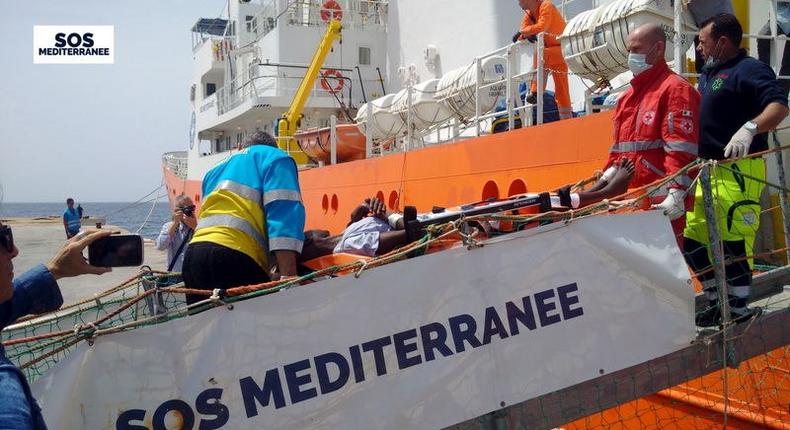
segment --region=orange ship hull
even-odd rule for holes
[[[617,423],[616,428],[631,429],[725,429],[724,370],[713,373],[585,418],[563,425],[563,429],[607,429],[612,427],[612,423]],[[790,359],[790,347],[782,347],[744,362],[736,369],[726,370],[729,383],[726,428],[748,430],[765,429],[790,430]]]
[[[414,205],[421,211],[428,211],[433,206],[449,207],[492,197],[505,197],[530,191],[550,190],[585,177],[602,168],[612,142],[612,116],[609,112],[590,116],[466,140],[457,143],[440,145],[390,155],[300,171],[300,185],[307,214],[307,229],[323,228],[337,234],[347,225],[350,211],[366,197],[377,196],[385,201],[391,209],[401,209],[406,205]],[[200,181],[181,180],[165,168],[166,187],[171,200],[182,192],[194,198],[196,204],[200,204]]]
[[[327,229],[337,234],[346,226],[351,210],[366,197],[377,196],[386,202],[390,209],[402,209],[406,205],[414,205],[421,211],[428,211],[434,206],[450,207],[493,197],[501,198],[526,192],[551,190],[565,184],[577,182],[603,167],[612,141],[612,113],[602,113],[585,117],[470,139],[457,143],[439,145],[407,152],[300,171],[300,185],[307,214],[306,229]],[[704,428],[721,428],[723,421],[723,372],[721,371],[568,424],[564,428],[574,429],[593,428],[671,428],[683,429]],[[743,362],[738,370],[728,370],[730,380],[743,388],[736,394],[730,393],[730,409],[735,406],[739,413],[730,412],[727,427],[741,429],[774,428],[788,429],[790,420],[787,407],[790,402],[788,348],[781,349]],[[170,200],[183,192],[200,204],[200,181],[181,180],[165,168],[166,183]],[[760,379],[749,382],[749,375],[761,375]],[[772,381],[768,386],[761,386],[759,381]]]

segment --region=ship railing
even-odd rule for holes
[[[539,88],[543,88],[545,84],[544,66],[542,57],[543,35],[541,34],[533,45],[538,64],[536,69],[521,73],[518,48],[527,44],[523,42],[500,48],[475,59],[478,69],[478,80],[475,92],[476,111],[474,117],[461,120],[454,120],[417,132],[413,129],[411,121],[407,121],[406,143],[398,146],[398,150],[408,150],[426,143],[425,136],[436,135],[427,141],[441,143],[480,135],[494,118],[507,114],[509,131],[514,128],[514,120],[520,117],[523,127],[542,124],[544,117],[543,97],[539,97],[535,105],[523,105],[517,93],[519,84],[524,81],[536,80]],[[790,79],[790,75],[780,75],[783,51],[781,42],[787,42],[789,38],[782,34],[777,24],[777,11],[780,3],[790,4],[790,0],[756,0],[769,3],[767,28],[771,34],[744,34],[744,38],[759,40],[770,40],[770,64],[779,79]],[[629,84],[616,88],[599,88],[570,72],[569,78],[575,77],[583,82],[588,89],[585,94],[583,115],[612,109],[614,104],[596,104],[592,101],[602,94],[611,95],[613,100],[620,93],[628,89]],[[479,77],[480,63],[491,56],[504,54],[507,59],[508,77],[493,83],[481,84]],[[481,91],[486,91],[504,82],[507,87],[505,94],[507,105],[506,112],[481,112],[479,103]],[[682,31],[685,24],[683,20],[683,2],[677,1],[675,5],[675,58],[684,58],[688,52],[681,52],[681,37],[694,36],[694,32]],[[697,77],[698,73],[685,73],[686,61],[678,61],[675,65],[679,72],[688,77]],[[570,0],[562,3],[568,7],[578,0]],[[443,134],[436,129],[450,130]]]
[[[246,101],[258,97],[258,89],[254,83],[255,76],[251,74],[249,69],[244,69],[229,83],[216,90],[217,98],[217,115],[221,115],[230,111],[241,105]]]
[[[698,192],[696,206],[704,208],[703,214],[694,213],[704,218],[710,245],[701,245],[711,252],[705,267],[690,267],[692,274],[689,286],[703,282],[709,286],[696,294],[692,305],[696,315],[719,308],[718,325],[710,328],[696,327],[696,337],[691,343],[663,356],[653,357],[631,367],[614,372],[603,372],[584,382],[514,404],[501,403],[501,409],[446,428],[456,430],[490,430],[508,428],[550,429],[555,428],[606,428],[631,422],[640,429],[648,423],[662,423],[658,428],[725,428],[738,427],[781,428],[787,421],[787,398],[786,387],[787,366],[790,362],[790,290],[787,286],[790,281],[790,209],[787,184],[782,163],[790,148],[778,140],[776,131],[770,133],[769,150],[745,156],[740,162],[764,159],[766,164],[776,162],[780,172],[775,178],[767,179],[744,174],[734,164],[715,161],[698,161],[685,167],[675,175],[692,175],[694,187]],[[728,223],[727,234],[755,236],[754,225],[746,222],[729,225],[731,215],[720,212],[720,201],[730,191],[721,186],[722,179],[733,176],[749,182],[749,187],[763,187],[772,196],[747,211],[762,219],[753,250],[749,244],[745,255],[730,251],[728,239],[722,236],[718,227]],[[761,272],[750,278],[747,296],[742,298],[755,315],[748,321],[736,322],[728,307],[736,291],[727,282],[732,267],[739,264],[746,265],[747,270]],[[670,177],[643,190],[646,194],[631,194],[622,197],[648,198],[674,179]],[[664,401],[671,401],[673,407],[663,410]],[[655,394],[660,400],[644,399]],[[773,229],[774,238],[766,235]]]
[[[389,0],[337,0],[341,7],[343,27],[347,29],[378,28],[386,31],[388,8]],[[324,1],[304,0],[297,0],[289,3],[285,16],[286,23],[291,26],[319,27],[327,25],[321,15],[334,12],[324,8]]]
[[[786,421],[786,371],[790,358],[788,330],[790,323],[787,283],[790,271],[786,261],[783,266],[755,276],[748,301],[763,307],[763,313],[746,323],[735,324],[725,311],[720,329],[699,330],[692,344],[682,345],[665,356],[643,357],[644,361],[616,371],[599,371],[578,385],[565,385],[552,392],[533,398],[500,403],[500,410],[448,427],[459,430],[513,428],[601,428],[586,422],[566,423],[608,411],[611,415],[600,415],[603,423],[661,423],[663,427],[710,428],[714,422],[733,420],[735,425],[759,428],[782,428]],[[299,282],[313,279],[316,273],[272,287],[270,283],[245,291],[247,297],[230,296],[228,302],[208,299],[186,307],[180,288],[168,288],[162,283],[173,274],[149,273],[144,272],[118,286],[72,305],[67,306],[57,313],[22,321],[4,330],[3,335],[9,357],[34,381],[83,341],[92,342],[99,336],[173,320],[192,314],[188,310],[217,306],[226,306],[233,301],[251,297],[250,291],[265,292],[261,289],[299,288]],[[710,196],[715,192],[709,177],[727,167],[708,162],[686,167],[700,167],[701,173],[694,179],[702,193]],[[360,262],[348,271],[362,270],[396,260],[415,249],[413,244],[372,262]],[[720,258],[708,269],[715,273],[722,304],[727,302],[724,261]],[[723,215],[714,210],[714,205],[707,197],[705,218],[708,226],[721,225]],[[671,387],[677,388],[661,392],[657,403],[644,405],[624,404]],[[563,222],[552,213],[520,218],[523,222]],[[580,211],[575,214],[585,217],[608,214],[611,206],[607,203],[590,213]],[[703,310],[708,297],[698,295],[689,307]],[[722,244],[713,226],[711,239],[714,256]],[[748,403],[767,401],[763,414],[748,408]],[[788,190],[782,178],[775,184],[763,183],[768,188]],[[322,271],[326,276],[339,275],[340,266]],[[790,225],[790,212],[783,206],[785,225]],[[779,147],[774,135],[774,155],[789,147]],[[675,278],[674,267],[666,270],[667,280]],[[701,379],[714,372],[720,372],[716,378]],[[670,402],[672,411],[660,407]],[[628,306],[615,301],[612,306]],[[764,206],[763,212],[775,210]],[[441,240],[429,237],[428,242]],[[622,405],[623,409],[608,409]],[[688,386],[679,385],[692,380]],[[499,221],[492,215],[490,221]]]
[[[785,34],[779,34],[778,27],[778,9],[780,3],[785,3],[782,7],[790,7],[790,0],[768,0],[769,4],[769,16],[768,27],[769,34],[747,35],[744,36],[756,39],[759,46],[761,40],[768,40],[770,45],[769,52],[769,61],[776,74],[778,79],[786,80],[790,79],[790,75],[781,75],[784,50],[779,50],[779,41],[783,41],[787,43],[789,39]]]
[[[284,64],[262,63],[257,65],[253,79],[260,96],[292,96],[298,88],[303,79],[308,65]],[[352,77],[355,70],[348,68],[325,67],[320,70],[324,73],[330,70],[340,72],[342,77],[332,75],[326,77],[326,83],[322,78],[316,79],[312,87],[311,98],[327,98],[334,99],[335,95],[349,105],[353,105],[352,93],[354,81]],[[339,89],[333,92],[325,89],[325,84],[329,89]]]
[[[222,40],[229,36],[227,29],[228,21],[227,19],[217,18],[202,18],[192,27],[192,47],[193,53],[197,52],[203,45],[206,41]]]
[[[538,97],[535,104],[524,104],[519,93],[519,84],[527,83],[536,78],[539,89],[543,87],[545,81],[542,48],[545,36],[542,32],[537,37],[534,50],[537,57],[537,67],[521,71],[521,57],[527,49],[527,42],[520,42],[502,47],[475,58],[471,66],[475,68],[476,81],[472,90],[474,99],[475,111],[473,116],[467,118],[457,112],[449,120],[419,130],[415,127],[411,103],[405,113],[405,131],[396,137],[374,142],[368,136],[369,153],[377,155],[394,152],[406,151],[430,145],[454,142],[487,133],[486,129],[491,127],[495,119],[507,116],[509,129],[513,129],[516,119],[522,121],[524,127],[543,123],[544,106],[543,97]],[[485,60],[494,56],[506,57],[506,70],[502,78],[488,82],[483,81],[482,65]],[[497,111],[495,107],[489,111],[485,111],[480,99],[483,92],[497,92],[502,93],[507,107],[504,111]],[[415,89],[409,84],[407,99],[410,103]]]
[[[790,81],[790,75],[781,74],[782,70],[783,50],[782,44],[787,42],[789,38],[778,29],[777,20],[777,11],[781,4],[789,4],[790,0],[755,0],[762,3],[767,2],[768,21],[758,34],[754,34],[747,32],[743,34],[744,40],[756,40],[759,45],[768,41],[770,47],[768,56],[758,46],[758,58],[771,66],[779,80]],[[689,31],[683,29],[696,26],[695,22],[687,23],[685,18],[683,2],[674,2],[674,32],[671,36],[674,40],[674,47],[673,58],[681,58],[683,61],[676,61],[671,64],[674,70],[694,83],[700,75],[693,70],[688,70],[691,66],[690,57],[697,47],[693,45],[687,51],[683,50],[681,41],[686,37],[691,38],[697,35],[697,31]],[[611,102],[616,102],[616,96],[629,88],[630,84],[615,88],[607,87],[608,82],[590,84],[583,79],[582,80],[589,89],[585,92],[585,115],[614,108],[614,103],[594,104],[593,100],[604,94]],[[566,57],[566,60],[581,55],[587,55],[589,51],[582,54],[576,54]],[[563,3],[568,6],[579,0],[568,0]],[[604,45],[593,49],[606,49]],[[569,77],[575,74],[569,73]],[[790,82],[784,85],[790,86]]]
[[[260,12],[244,22],[246,32],[252,34],[256,39],[260,39],[272,31],[277,27],[278,9],[278,2],[275,0],[267,0],[261,2],[261,7]]]
[[[222,87],[217,90],[217,114],[221,115],[234,109],[249,100],[261,97],[292,97],[302,80],[304,73],[306,66],[298,65],[262,63],[250,68],[252,72],[244,71],[228,85]],[[353,69],[326,67],[324,71],[331,69],[342,73],[343,77],[329,76],[326,83],[318,78],[312,86],[311,99],[326,99],[335,100],[336,97],[348,106],[353,106],[354,84]],[[332,92],[325,89],[323,85],[333,88],[339,88],[339,91]]]
[[[299,159],[305,156],[298,141],[295,136],[278,136],[274,138],[278,142],[278,147],[291,157]],[[298,165],[298,169],[301,170],[313,168],[323,164],[322,162],[316,163],[309,161],[306,163]],[[332,156],[336,163],[336,153],[333,152]],[[336,151],[336,143],[333,147],[333,151]]]
[[[278,74],[275,73],[271,74],[261,74],[253,76],[243,76],[234,80],[230,86],[224,86],[217,90],[217,114],[221,115],[230,111],[241,105],[245,102],[263,96],[273,97],[291,95],[296,87],[289,86],[291,80],[298,85],[299,77],[282,76]],[[317,82],[313,89],[314,96],[319,97],[327,96],[331,98],[331,94],[318,91],[320,86]]]
[[[761,41],[768,41],[770,45],[768,58],[758,58],[768,63],[772,68],[777,76],[777,79],[784,80],[790,80],[790,75],[781,75],[784,49],[780,49],[780,41],[786,43],[790,40],[786,35],[781,33],[778,27],[778,9],[780,4],[785,3],[784,7],[789,7],[790,0],[753,0],[762,3],[767,3],[768,9],[768,16],[767,29],[763,26],[757,35],[745,31],[743,35],[744,40],[756,40],[759,46]],[[674,7],[675,15],[675,47],[674,58],[685,58],[678,42],[682,35],[696,36],[696,32],[682,31],[684,22],[683,17],[683,2],[676,2]],[[686,62],[675,62],[675,71],[688,78],[695,78],[700,77],[698,73],[688,71]],[[762,32],[766,30],[768,31],[767,35]]]
[[[280,12],[278,0],[266,0],[261,2],[261,7],[259,12],[245,21],[244,26],[246,32],[258,40],[266,35],[282,24],[293,26],[318,27],[326,25],[321,13],[332,12],[325,9],[323,1],[298,0],[289,2],[285,10]],[[388,0],[339,0],[342,13],[342,21],[345,28],[357,29],[375,26],[381,29],[386,29],[388,4]]]
[[[241,105],[248,97],[249,88],[247,86],[243,86],[240,88],[235,88],[231,85],[229,86],[224,86],[217,90],[217,114],[221,115],[228,112]]]
[[[210,42],[215,44],[219,43],[223,40],[228,39],[228,38],[221,36],[217,36],[201,34],[197,34],[193,33],[193,45],[192,50],[193,54],[197,52],[205,43]]]
[[[163,166],[171,172],[177,177],[181,179],[187,179],[188,155],[187,151],[175,151],[163,154],[162,158]]]

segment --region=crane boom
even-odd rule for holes
[[[287,111],[283,113],[278,124],[278,147],[291,155],[298,164],[306,164],[309,158],[298,146],[293,138],[296,133],[299,119],[301,118],[303,109],[308,99],[325,60],[335,41],[341,37],[342,25],[338,19],[332,19],[329,23],[326,31],[301,82]]]

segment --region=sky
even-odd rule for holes
[[[161,153],[187,149],[190,113],[189,90],[192,78],[192,57],[191,26],[201,17],[218,17],[223,9],[225,0],[129,0],[121,1],[71,0],[3,1],[0,16],[0,40],[5,41],[0,66],[0,131],[0,184],[3,202],[59,202],[70,196],[86,202],[134,201],[158,187],[162,183]],[[115,63],[111,65],[54,65],[32,64],[33,25],[115,25]]]

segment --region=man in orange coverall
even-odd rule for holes
[[[519,6],[526,12],[519,31],[513,38],[514,43],[520,40],[527,39],[534,42],[538,33],[545,32],[543,56],[544,60],[544,87],[550,70],[555,86],[555,95],[561,119],[572,118],[572,108],[570,100],[568,80],[568,68],[563,57],[561,47],[556,38],[564,31],[566,23],[560,13],[550,0],[518,0]],[[537,99],[537,79],[533,79],[531,86],[531,93],[526,100],[531,103],[535,103]],[[533,67],[537,69],[537,54],[533,58]],[[542,87],[541,94],[546,89]]]

